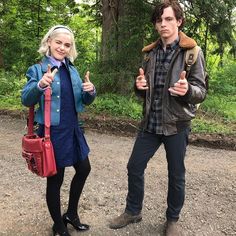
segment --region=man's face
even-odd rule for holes
[[[157,19],[155,26],[155,28],[158,32],[163,40],[169,43],[173,42],[176,39],[178,35],[178,27],[181,25],[182,21],[181,19],[179,20],[176,19],[174,12],[172,8],[173,7],[168,7],[164,9],[160,19]]]

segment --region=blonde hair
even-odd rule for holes
[[[48,40],[49,38],[53,39],[54,38],[59,34],[63,33],[64,34],[68,34],[71,38],[71,42],[72,44],[69,52],[68,57],[72,62],[76,59],[77,55],[77,51],[76,49],[74,35],[72,31],[69,27],[62,25],[55,25],[57,26],[53,26],[46,34],[41,41],[41,43],[38,51],[41,55],[48,56],[50,55],[50,49],[48,44]]]

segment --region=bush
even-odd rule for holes
[[[1,83],[0,90],[0,107],[6,109],[15,109],[22,108],[20,99],[21,97],[21,90],[26,80],[22,78],[16,77],[16,75],[12,73],[3,71],[0,71],[0,85]]]
[[[211,113],[214,117],[214,115],[218,115],[222,117],[226,120],[236,121],[236,63],[234,62],[212,73],[209,82],[209,92],[207,97],[202,106],[202,107],[206,112]]]
[[[200,107],[199,112],[196,119],[193,120],[193,132],[218,133],[235,133],[236,109],[236,63],[232,63],[224,68],[223,68],[216,72],[211,73],[209,93],[205,101]],[[86,108],[96,114],[107,114],[111,116],[127,118],[138,120],[140,120],[142,116],[142,105],[136,98],[133,93],[126,93],[126,95],[120,95],[112,93],[100,94],[101,90],[97,89],[98,95],[93,104]],[[25,76],[18,77],[14,74],[9,72],[0,71],[0,109],[18,109],[22,110],[23,107],[20,100],[21,91],[26,81]],[[108,85],[113,87],[112,77],[108,76],[109,79],[106,79],[104,74],[101,79],[106,80],[107,84],[104,88],[104,92],[106,90]],[[96,81],[95,74],[92,74],[91,81],[102,85],[101,81]],[[132,85],[124,84],[131,89]]]
[[[135,119],[140,119],[142,114],[142,108],[140,104],[134,98],[130,97],[125,97],[120,95],[112,94],[106,94],[102,95],[98,95],[94,102],[90,107],[93,111],[94,112],[98,114],[102,113],[106,113],[113,116],[118,116],[130,118]]]
[[[234,62],[227,65],[212,73],[209,83],[210,83],[210,93],[212,94],[219,95],[223,95],[227,96],[231,95],[232,96],[236,96],[236,63]]]

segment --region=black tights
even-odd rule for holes
[[[47,182],[46,197],[47,205],[51,216],[53,220],[55,225],[58,229],[62,229],[65,227],[62,220],[61,213],[60,190],[61,187],[63,182],[65,168],[59,168],[56,175],[47,178]],[[70,217],[73,218],[77,216],[77,211],[79,199],[85,183],[86,179],[89,174],[91,170],[91,168],[90,163],[88,158],[84,159],[86,160],[80,161],[73,166],[76,172],[71,182],[70,190],[69,201],[67,212]]]

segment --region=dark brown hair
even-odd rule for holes
[[[175,1],[167,0],[169,1],[164,1],[161,3],[157,4],[152,14],[151,18],[151,22],[155,25],[157,20],[160,19],[161,19],[161,17],[165,8],[171,7],[173,9],[174,13],[175,16],[177,20],[178,20],[182,19],[182,23],[179,27],[179,29],[182,29],[185,22],[184,15],[184,14],[183,10],[178,1],[174,0]]]

